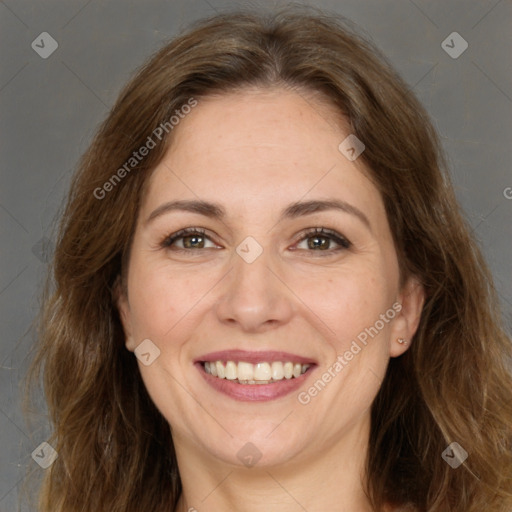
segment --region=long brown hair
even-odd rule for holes
[[[419,328],[408,352],[390,361],[384,382],[372,406],[370,443],[367,463],[368,495],[377,512],[387,503],[427,512],[508,512],[512,509],[511,398],[511,344],[500,324],[500,312],[491,277],[456,202],[439,141],[427,115],[411,91],[376,48],[354,30],[346,20],[299,7],[285,9],[276,14],[228,13],[200,22],[157,52],[126,86],[83,157],[73,181],[61,225],[39,329],[39,342],[32,375],[35,383],[42,376],[54,433],[50,441],[60,456],[47,471],[40,495],[40,512],[130,512],[172,510],[182,490],[169,427],[148,396],[132,354],[125,349],[123,332],[113,298],[114,289],[126,266],[138,210],[148,177],[172,141],[171,116],[192,98],[200,103],[203,96],[251,87],[283,86],[322,95],[367,147],[361,157],[383,197],[403,277],[413,274],[422,282],[427,294]],[[458,442],[470,455],[458,469],[452,469],[440,455],[451,442]],[[154,148],[140,161],[129,160],[163,124],[168,128]]]

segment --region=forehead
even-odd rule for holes
[[[367,176],[367,172],[361,160],[350,161],[339,151],[338,146],[350,133],[349,126],[333,107],[311,94],[279,89],[261,91],[254,89],[199,99],[198,105],[175,126],[171,147],[151,176],[143,209],[155,206],[170,199],[198,198],[227,203],[241,212],[264,202],[270,210],[278,203],[289,203],[304,199],[336,196],[344,200],[355,200],[360,208],[374,208],[382,215],[383,207],[380,195]]]
[[[269,154],[269,161],[284,161],[288,163],[299,160],[304,156],[327,151],[326,156],[337,153],[337,141],[348,126],[335,109],[310,93],[279,89],[262,90],[249,89],[233,93],[208,97],[200,100],[197,108],[184,118],[178,127],[169,154],[173,156],[203,158],[218,157],[221,153],[228,162],[232,156],[237,158],[258,153],[262,160]],[[201,155],[196,151],[202,148],[208,149],[210,153]],[[239,166],[243,166],[244,161],[238,161]]]

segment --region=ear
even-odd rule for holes
[[[126,289],[122,286],[122,280],[121,276],[118,276],[114,284],[113,291],[113,299],[116,306],[117,307],[125,336],[125,345],[128,350],[133,352],[136,349],[132,334],[131,315]]]
[[[411,345],[412,339],[418,328],[425,299],[425,289],[416,276],[410,276],[402,288],[398,297],[398,301],[401,305],[401,309],[393,321],[391,329],[390,348],[390,357],[397,357],[403,354]],[[397,339],[405,339],[407,343],[400,344]]]

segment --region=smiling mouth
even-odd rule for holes
[[[297,363],[289,361],[283,362],[278,361],[268,362],[261,362],[254,364],[242,361],[203,361],[201,364],[205,372],[213,377],[228,380],[232,382],[244,385],[257,385],[277,383],[283,380],[288,380],[295,379],[306,373],[312,365]]]

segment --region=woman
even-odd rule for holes
[[[491,278],[457,205],[436,134],[422,106],[377,50],[341,22],[309,10],[286,9],[277,15],[226,14],[201,22],[158,52],[127,85],[80,164],[64,214],[53,269],[54,283],[46,299],[34,376],[44,367],[45,390],[55,434],[50,443],[59,455],[47,473],[41,495],[40,511],[293,511],[297,510],[510,512],[512,502],[510,342],[500,324]]]

